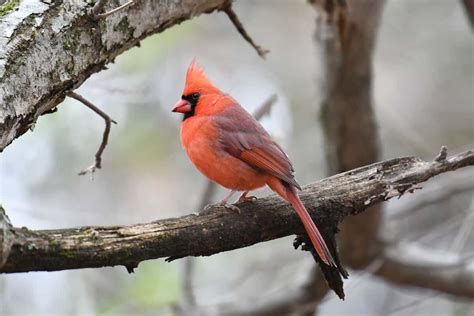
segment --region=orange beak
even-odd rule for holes
[[[191,105],[188,101],[181,99],[175,105],[172,111],[173,112],[186,113],[191,111],[192,109]]]

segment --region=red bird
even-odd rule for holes
[[[336,266],[335,262],[323,238],[297,194],[296,189],[302,190],[294,177],[292,163],[279,145],[273,141],[266,131],[235,99],[221,91],[210,82],[203,70],[194,60],[187,70],[185,87],[181,99],[177,102],[172,111],[184,114],[181,130],[181,141],[189,157],[202,174],[215,182],[231,190],[230,194],[219,204],[233,208],[227,201],[235,191],[244,191],[239,201],[249,200],[254,197],[247,197],[248,192],[267,185],[274,191],[293,206],[301,220],[319,256],[325,264]]]

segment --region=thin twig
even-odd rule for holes
[[[389,220],[402,220],[409,216],[416,214],[421,211],[426,210],[428,206],[439,204],[451,199],[456,198],[458,194],[463,194],[474,190],[474,184],[472,181],[472,177],[474,173],[467,171],[461,176],[448,177],[443,180],[438,181],[439,185],[437,187],[428,189],[426,187],[420,195],[411,203],[405,207],[397,211],[387,215]]]
[[[232,7],[232,2],[229,2],[229,4],[225,6],[221,11],[225,12],[237,30],[250,45],[256,50],[258,54],[261,58],[265,59],[267,53],[271,52],[270,51],[261,47],[261,46],[257,45],[246,31]]]
[[[180,315],[188,315],[194,312],[196,304],[196,298],[194,293],[193,286],[194,267],[196,258],[190,256],[185,258],[184,259],[183,268],[182,297],[180,302],[176,310]],[[209,180],[208,179],[206,186],[204,190],[197,208],[200,210],[212,202],[212,198],[214,194],[217,187],[215,183]]]
[[[447,153],[448,149],[447,146],[442,146],[439,153],[435,159],[434,160],[438,162],[440,162],[444,161],[447,157]]]
[[[253,115],[256,120],[259,120],[270,113],[271,109],[278,99],[278,98],[276,94],[273,94],[255,111]]]
[[[89,101],[80,95],[72,91],[68,93],[68,96],[82,103],[103,118],[105,122],[105,128],[103,134],[101,145],[95,155],[95,163],[83,170],[78,173],[78,175],[84,175],[88,173],[94,173],[96,169],[101,169],[102,154],[107,144],[110,131],[111,127],[111,123],[117,124],[117,122],[112,119],[104,112]]]
[[[128,7],[129,6],[133,5],[135,3],[134,0],[129,0],[128,2],[116,8],[104,13],[101,13],[97,14],[97,17],[100,18],[105,18]]]

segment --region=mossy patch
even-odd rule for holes
[[[7,2],[0,6],[0,17],[2,17],[15,8],[20,4],[20,0],[10,0],[12,1],[7,1]]]

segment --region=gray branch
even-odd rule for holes
[[[129,269],[135,267],[143,260],[162,258],[172,260],[188,256],[207,256],[221,252],[241,248],[265,241],[304,232],[302,225],[289,204],[273,195],[256,201],[238,204],[241,214],[219,207],[215,207],[201,214],[161,220],[149,223],[128,226],[90,227],[34,231],[23,228],[4,227],[10,232],[1,231],[0,235],[11,237],[11,248],[5,263],[0,269],[0,273],[36,271],[50,271],[123,265]],[[420,188],[419,184],[439,174],[460,168],[474,165],[474,151],[467,151],[444,160],[427,162],[415,157],[398,158],[366,166],[321,180],[306,186],[300,195],[315,221],[325,234],[334,234],[337,226],[346,216],[358,214],[371,206]],[[474,297],[472,284],[463,288],[470,291],[460,294],[467,297]],[[451,282],[458,282],[463,276],[459,275]],[[463,281],[467,282],[473,279],[466,276]],[[441,287],[437,286],[436,290],[445,290]],[[447,289],[446,293],[455,293]],[[450,282],[446,278],[443,283]]]

